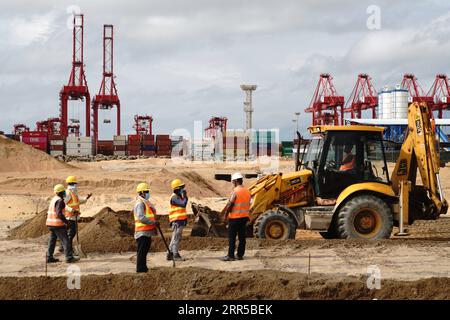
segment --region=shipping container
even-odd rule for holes
[[[126,156],[126,151],[114,151],[113,155],[116,156]]]

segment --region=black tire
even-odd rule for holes
[[[296,225],[292,218],[286,213],[281,211],[267,211],[259,216],[255,221],[253,230],[254,232],[254,236],[258,238],[278,240],[295,239],[296,229]]]
[[[339,235],[336,227],[334,222],[331,224],[328,231],[323,232],[319,232],[319,234],[323,237],[321,238],[328,239],[338,239],[339,237]]]
[[[346,239],[352,238],[373,240],[386,239],[390,237],[393,229],[393,216],[390,208],[385,202],[376,196],[368,195],[361,195],[350,200],[339,210],[337,225],[339,238]]]

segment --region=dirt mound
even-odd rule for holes
[[[11,239],[21,239],[36,238],[49,233],[48,229],[46,225],[47,209],[45,209],[37,214],[33,217],[27,220],[20,225],[15,228],[10,230],[8,238]]]
[[[80,239],[82,246],[83,252],[117,253],[136,250],[136,242],[134,238],[134,220],[131,211],[121,211],[115,212],[107,206],[94,216],[93,220],[85,225],[79,232]],[[214,249],[223,248],[227,243],[226,239],[213,239],[207,238],[185,237],[182,242],[181,249],[186,250]],[[159,235],[152,238],[151,252],[162,252],[167,250]],[[170,230],[167,216],[156,216],[168,242],[170,239]]]
[[[415,281],[404,281],[382,280],[381,290],[368,290],[365,278],[350,277],[338,278],[317,274],[313,274],[309,279],[303,274],[266,270],[246,272],[227,272],[194,268],[188,268],[181,270],[170,268],[157,268],[145,275],[127,274],[103,275],[93,275],[83,276],[82,281],[83,290],[67,290],[67,277],[6,277],[0,278],[0,299],[129,299],[227,299],[231,300],[244,299],[395,299],[450,299],[450,293],[448,289],[450,282],[450,278],[433,278]],[[267,290],[267,288],[277,288],[274,290]]]
[[[59,161],[44,152],[43,152],[25,144],[6,138],[0,135],[0,172],[18,172],[16,171],[24,172],[41,171],[62,169],[69,168],[73,168],[73,166],[67,164]]]

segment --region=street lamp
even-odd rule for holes
[[[296,128],[296,132],[297,132],[299,128],[298,129],[299,118],[300,112],[295,112],[296,118],[296,124],[297,122]]]

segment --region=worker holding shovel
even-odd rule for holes
[[[64,200],[66,204],[65,216],[68,221],[68,226],[67,224],[68,232],[68,238],[72,247],[73,247],[73,238],[77,235],[78,231],[78,221],[80,214],[80,205],[85,204],[92,194],[88,194],[86,198],[80,198],[78,194],[77,186],[78,182],[75,176],[69,176],[66,180],[67,185],[66,194]],[[61,243],[59,251],[62,252],[64,250]],[[78,246],[80,249],[80,245],[78,242]],[[82,253],[76,252],[80,255]]]
[[[133,211],[135,226],[135,237],[137,244],[137,258],[136,271],[139,273],[148,271],[147,262],[147,255],[151,246],[151,236],[156,236],[159,228],[159,223],[156,219],[156,209],[150,202],[150,193],[148,183],[141,183],[136,187],[137,196]]]
[[[169,219],[170,225],[172,229],[172,236],[171,241],[169,247],[170,249],[167,255],[167,260],[181,261],[183,260],[179,253],[179,248],[182,237],[182,233],[184,228],[187,224],[188,216],[187,218],[186,208],[188,201],[187,193],[186,192],[184,183],[180,179],[176,179],[171,182],[171,186],[173,193],[170,199],[170,204]]]

